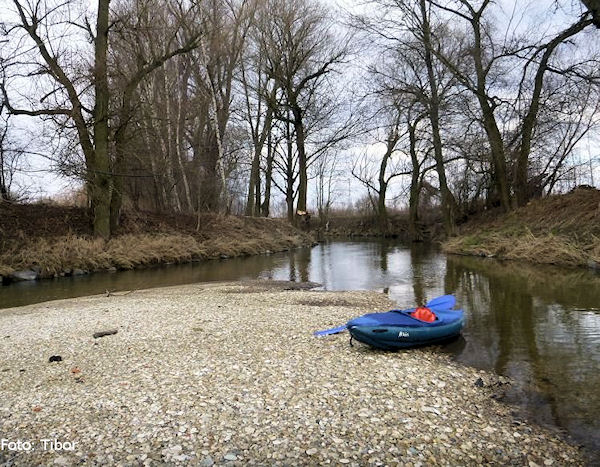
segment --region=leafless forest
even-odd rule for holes
[[[406,205],[413,227],[424,204],[439,204],[448,235],[465,215],[492,206],[508,211],[532,199],[582,184],[598,184],[598,125],[600,121],[600,13],[598,0],[559,0],[544,2],[472,0],[378,0],[340,3],[304,0],[0,0],[0,186],[2,201],[19,200],[13,181],[29,157],[43,157],[48,169],[82,181],[93,218],[95,235],[107,237],[118,227],[122,207],[187,213],[218,212],[262,216],[273,215],[275,200],[284,200],[288,220],[298,223],[308,212],[323,219],[349,193],[386,225],[390,206]],[[38,130],[33,138],[22,130],[23,122]]]

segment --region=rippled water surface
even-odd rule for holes
[[[277,254],[141,270],[17,284],[0,287],[0,309],[55,299],[101,293],[106,291],[127,290],[196,282],[265,278],[319,282],[328,290],[379,290],[387,292],[399,307],[407,307],[446,293],[454,293],[466,314],[466,324],[461,338],[440,348],[444,352],[449,352],[459,361],[481,368],[491,369],[516,381],[507,394],[507,400],[539,422],[564,429],[577,440],[585,444],[597,459],[600,448],[600,275],[591,272],[543,266],[533,266],[469,257],[448,256],[421,245],[409,247],[388,241],[332,241],[312,248]]]

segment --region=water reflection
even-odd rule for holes
[[[534,267],[462,257],[447,257],[446,283],[452,285],[467,312],[468,322],[464,333],[467,344],[464,350],[456,355],[458,360],[483,368],[492,368],[498,373],[511,376],[517,383],[508,394],[508,400],[519,404],[527,410],[528,414],[543,423],[553,424],[565,428],[576,438],[583,441],[592,449],[600,450],[600,390],[600,318],[600,278],[592,273],[549,267]]]
[[[14,307],[51,300],[104,293],[110,291],[134,290],[200,282],[242,280],[255,279],[259,277],[282,279],[274,276],[273,271],[289,264],[289,256],[285,253],[268,256],[257,256],[224,260],[214,260],[188,264],[166,266],[113,273],[98,273],[90,275],[32,282],[23,282],[0,287],[0,308]]]
[[[298,251],[290,251],[288,255],[289,259],[289,273],[288,280],[298,282],[305,282],[309,281],[309,273],[311,258],[311,251],[308,249],[303,249]]]
[[[407,247],[393,241],[381,241],[338,241],[321,244],[313,248],[278,254],[108,274],[102,274],[0,287],[0,308],[61,298],[102,293],[108,290],[128,290],[196,282],[237,280],[261,278],[319,282],[328,290],[385,290],[400,307],[420,304],[443,293],[455,293],[466,314],[466,324],[462,338],[440,348],[462,362],[512,377],[516,382],[506,397],[541,422],[563,427],[577,439],[593,449],[600,450],[600,288],[600,276],[586,271],[576,271],[546,266],[532,267],[478,258],[452,256],[448,257],[422,244]]]

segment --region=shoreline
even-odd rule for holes
[[[573,189],[570,193],[532,200],[526,205],[508,213],[489,212],[481,214],[460,227],[458,236],[446,240],[442,245],[442,250],[447,253],[471,256],[492,257],[500,260],[523,261],[532,264],[551,264],[566,267],[585,268],[600,272],[600,190],[589,187]]]
[[[451,255],[487,258],[503,261],[533,265],[557,266],[567,268],[600,272],[600,257],[597,252],[588,253],[592,249],[600,251],[600,241],[595,239],[593,244],[580,245],[572,239],[555,236],[551,234],[534,236],[531,232],[527,232],[520,236],[507,236],[503,238],[501,234],[496,237],[492,235],[464,235],[452,238],[443,242],[440,249],[446,254]]]
[[[2,353],[6,356],[0,372],[0,387],[4,396],[0,404],[0,431],[8,438],[26,440],[54,439],[77,443],[74,451],[0,451],[0,461],[18,464],[93,462],[230,464],[387,464],[391,462],[456,464],[493,462],[502,464],[583,465],[583,452],[551,431],[529,423],[516,424],[509,407],[490,398],[506,381],[497,375],[453,362],[449,357],[426,348],[392,353],[371,350],[363,346],[350,347],[343,336],[315,339],[313,330],[330,327],[357,315],[390,307],[387,297],[375,292],[335,292],[294,290],[303,286],[286,282],[252,281],[239,283],[206,283],[136,291],[128,295],[90,296],[7,309],[0,313]],[[92,333],[115,328],[118,333],[95,339]],[[61,355],[62,362],[47,362],[51,355]],[[475,384],[480,377],[484,387]]]
[[[125,268],[117,268],[113,266],[103,269],[85,270],[68,268],[68,271],[64,271],[51,276],[38,274],[36,270],[28,269],[14,272],[22,273],[23,272],[35,274],[37,276],[28,278],[14,280],[8,275],[4,276],[0,275],[0,287],[10,285],[21,282],[30,282],[43,281],[70,277],[85,276],[93,274],[100,274],[124,272],[124,271],[145,270],[156,268],[161,268],[178,265],[189,265],[204,262],[215,261],[254,256],[268,255],[288,252],[297,249],[306,248],[318,245],[319,242],[311,241],[302,241],[289,246],[284,246],[278,249],[259,251],[252,253],[243,253],[228,255],[224,254],[220,254],[207,257],[196,257],[179,261],[163,261],[137,264],[131,267]],[[0,310],[4,309],[0,307]]]
[[[161,219],[153,220],[151,225],[140,225],[138,221],[132,220],[126,230],[108,240],[94,238],[84,234],[70,233],[45,237],[32,233],[30,237],[20,239],[18,234],[4,232],[5,238],[0,235],[0,239],[3,249],[0,253],[0,286],[15,282],[85,275],[96,272],[112,272],[171,264],[183,264],[215,259],[223,259],[281,252],[315,243],[313,237],[278,219],[205,215],[201,229],[194,228],[195,218],[184,216],[177,220],[183,224],[163,224]]]

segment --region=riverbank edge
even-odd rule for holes
[[[587,268],[600,272],[600,190],[589,187],[576,189],[567,194],[553,196],[532,201],[528,205],[506,214],[485,214],[469,221],[459,229],[458,235],[441,242],[441,248],[445,253],[496,258],[500,260],[510,260],[523,261],[534,264],[549,264],[566,267]]]
[[[316,244],[314,237],[308,233],[299,230],[282,220],[261,218],[228,217],[212,218],[213,224],[209,230],[203,229],[197,232],[183,231],[143,232],[122,234],[106,240],[83,235],[71,234],[46,238],[32,238],[21,241],[5,242],[0,257],[0,286],[20,281],[29,281],[83,275],[99,272],[112,272],[175,264],[181,264],[281,252]]]
[[[473,256],[528,263],[533,265],[538,264],[553,265],[562,267],[587,269],[600,272],[600,256],[599,252],[600,240],[596,239],[593,244],[581,243],[575,238],[554,235],[550,233],[545,235],[537,235],[527,232],[520,236],[511,235],[505,236],[491,232],[483,232],[479,234],[466,235],[452,238],[441,243],[441,248],[444,253],[462,256]]]
[[[409,225],[408,215],[402,213],[389,215],[387,227],[382,228],[380,221],[373,215],[338,216],[332,216],[324,223],[318,219],[312,227],[318,239],[354,238],[385,238],[396,239],[407,243],[415,241],[435,242],[444,237],[442,224],[435,211],[428,211],[423,213],[423,220],[419,221],[416,227],[416,232],[412,235]],[[416,234],[416,239],[412,237]]]
[[[88,328],[90,316],[95,327],[105,326],[107,321],[121,334],[134,334],[134,338],[123,336],[123,349],[119,337],[108,346],[98,348],[116,361],[122,358],[119,348],[135,361],[137,355],[131,346],[137,340],[157,339],[156,330],[151,324],[150,310],[161,310],[160,329],[169,332],[175,323],[168,309],[189,310],[189,300],[195,309],[208,310],[218,306],[220,313],[240,309],[240,302],[245,302],[244,316],[257,312],[261,314],[291,306],[303,320],[308,319],[315,328],[321,328],[331,324],[331,320],[340,320],[339,311],[348,317],[366,309],[381,309],[390,304],[386,295],[375,292],[330,292],[309,290],[319,284],[255,280],[253,281],[207,283],[138,290],[133,295],[121,294],[108,298],[98,295],[46,302],[3,310],[0,314],[0,321],[7,321],[13,326],[3,326],[14,344],[33,339],[38,346],[61,342],[68,350],[64,377],[49,369],[53,364],[34,363],[40,371],[21,373],[39,380],[39,384],[26,384],[32,391],[43,390],[44,384],[52,384],[56,392],[61,378],[66,388],[74,381],[88,386],[95,378],[112,378],[104,368],[96,368],[92,361],[77,361],[87,358],[88,351],[79,352],[71,345],[62,341],[65,333],[77,342],[82,340],[80,320]],[[350,347],[337,336],[324,339],[314,339],[307,331],[305,337],[292,337],[295,346],[299,339],[307,342],[311,353],[322,351],[328,359],[342,350],[341,358],[393,361],[397,358],[403,375],[400,381],[404,384],[425,384],[429,390],[411,388],[407,393],[412,405],[419,406],[417,418],[400,419],[400,424],[410,420],[416,423],[408,440],[400,443],[407,451],[402,453],[403,461],[430,461],[437,459],[452,464],[452,458],[437,458],[436,450],[429,458],[423,457],[429,448],[417,443],[429,440],[427,429],[432,426],[439,444],[458,442],[451,452],[451,456],[478,462],[508,461],[508,458],[495,457],[508,455],[508,448],[514,448],[522,454],[521,463],[555,465],[566,462],[572,465],[584,465],[585,452],[562,432],[551,430],[517,418],[511,406],[500,402],[504,387],[511,384],[510,379],[451,360],[449,356],[424,348],[398,352],[382,352],[369,349],[365,346]],[[488,425],[479,433],[473,425],[469,429],[469,442],[456,441],[450,431],[439,431],[439,425],[432,421],[440,419],[451,421],[472,415],[478,424]],[[128,377],[121,374],[117,377],[120,393],[137,387],[127,381],[135,378],[133,373]],[[321,450],[310,447],[299,453],[306,462],[316,462]],[[473,397],[457,400],[444,397],[454,385]],[[163,449],[160,460],[179,464],[180,447],[172,453]],[[352,377],[353,373],[365,365],[346,367],[352,387],[367,379]],[[191,327],[192,332],[208,333],[210,319],[202,319],[201,327]],[[225,464],[232,459],[217,459],[212,450],[200,451],[217,464]],[[160,365],[155,370],[163,374],[163,360],[168,360],[170,356],[161,351]],[[33,412],[52,411],[51,400],[48,407],[34,406]],[[40,354],[25,344],[24,349],[37,359]],[[360,413],[358,417],[343,417],[350,420],[368,421]],[[226,331],[227,323],[217,322],[218,331]],[[16,320],[24,317],[32,323],[21,325]],[[182,319],[176,319],[178,328],[187,328]],[[252,447],[256,447],[256,435],[250,432]],[[498,443],[497,449],[490,450],[490,438],[493,434],[492,443]],[[345,451],[332,461],[349,457]],[[27,361],[27,356],[19,355],[20,365]],[[245,451],[237,460],[249,460]],[[143,367],[154,369],[145,355],[147,362]],[[37,417],[30,409],[26,417]],[[429,373],[425,380],[420,376],[423,371]],[[48,462],[49,452],[41,453]],[[230,375],[230,370],[224,366],[223,372]],[[8,355],[5,366],[10,365],[11,359]],[[112,312],[106,310],[109,299]],[[149,337],[143,327],[150,327]],[[113,460],[118,460],[120,455],[117,451]],[[141,310],[145,316],[140,317],[136,312]],[[65,422],[61,417],[59,424],[64,427]],[[20,420],[19,427],[28,425]],[[18,466],[20,459],[12,459]],[[340,365],[336,356],[334,365]],[[47,371],[54,375],[48,379]],[[103,361],[102,367],[111,364]],[[179,437],[174,441],[182,444]],[[318,461],[328,463],[325,458]],[[271,356],[276,359],[277,351]],[[127,439],[124,435],[117,440]],[[68,370],[75,363],[75,369]],[[51,317],[45,320],[38,317]],[[133,452],[128,450],[123,455]]]

